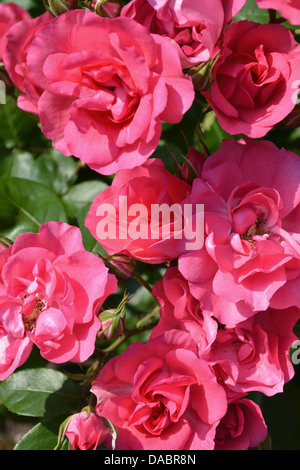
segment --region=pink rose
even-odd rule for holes
[[[215,450],[247,450],[255,447],[262,443],[266,438],[268,433],[266,424],[262,415],[262,413],[258,405],[252,401],[244,398],[228,405],[228,409],[226,414],[221,420],[217,428],[215,440]]]
[[[157,338],[150,340],[146,344],[136,343],[131,344],[122,355],[112,358],[101,370],[91,389],[97,398],[96,412],[102,416],[106,417],[118,428],[118,437],[115,450],[196,450],[213,449],[216,426],[227,410],[227,403],[222,386],[218,384],[208,365],[197,356],[197,347],[187,332],[171,330]]]
[[[212,313],[203,309],[203,301],[208,292],[203,284],[203,299],[198,300],[191,293],[188,282],[179,271],[177,267],[168,267],[162,280],[155,283],[152,290],[153,296],[157,299],[161,306],[159,324],[152,329],[151,338],[157,337],[166,331],[172,329],[176,329],[189,332],[197,345],[200,355],[209,348],[215,339],[217,332],[217,323],[212,317]]]
[[[92,234],[109,254],[122,253],[136,259],[149,263],[160,263],[177,257],[183,250],[181,244],[184,236],[183,231],[184,221],[182,220],[183,210],[180,205],[181,201],[185,199],[192,188],[185,181],[181,180],[166,170],[162,161],[152,158],[138,168],[129,170],[120,170],[114,178],[112,184],[95,198],[86,217],[85,224]],[[161,220],[153,208],[164,205],[170,209],[175,203],[179,213],[173,221],[171,211]],[[169,221],[166,219],[169,213]]]
[[[6,35],[9,29],[16,23],[25,19],[30,19],[30,14],[20,6],[14,3],[7,3],[4,5],[0,3],[0,60],[2,60],[6,42]]]
[[[87,411],[86,410],[72,415],[66,427],[65,434],[70,442],[73,450],[96,450],[99,445],[106,439],[109,433],[109,429],[105,426],[101,417],[92,412],[88,415]]]
[[[60,363],[68,361],[81,362],[89,358],[93,352],[96,335],[101,324],[97,316],[101,305],[108,295],[116,290],[117,284],[115,277],[109,273],[102,260],[83,248],[80,229],[64,223],[50,222],[41,226],[39,233],[25,233],[18,236],[12,246],[0,252],[0,309],[1,337],[0,346],[1,352],[0,379],[4,380],[12,371],[26,360],[34,344],[40,349],[41,355],[51,362]]]
[[[145,162],[157,147],[161,133],[161,120],[177,124],[193,102],[194,92],[191,80],[183,74],[177,51],[167,39],[151,34],[145,28],[129,18],[104,18],[90,11],[81,9],[68,12],[56,18],[44,27],[32,43],[27,55],[27,67],[34,81],[44,90],[38,102],[38,109],[43,132],[47,138],[53,140],[53,146],[65,155],[75,155],[95,171],[104,174],[112,174],[121,169],[135,167]]]
[[[28,69],[27,62],[27,53],[34,39],[38,34],[43,26],[54,18],[47,12],[33,19],[27,18],[10,28],[9,32],[6,37],[7,41],[3,56],[4,64],[7,72],[11,80],[14,84],[21,92],[17,100],[18,106],[25,111],[35,114],[38,114],[37,104],[43,90],[39,86],[32,77]]]
[[[269,306],[280,309],[296,306],[300,308],[300,235],[299,226],[300,194],[300,161],[299,156],[284,149],[279,150],[273,143],[266,141],[236,141],[230,139],[223,141],[220,149],[205,161],[201,177],[194,180],[192,192],[186,201],[192,204],[199,202],[204,203],[205,223],[205,248],[181,255],[179,259],[179,271],[197,288],[197,284],[201,287],[201,282],[211,280],[212,298],[214,314],[221,323],[232,326],[257,312],[266,310]]]
[[[213,79],[210,91],[202,93],[215,112],[222,129],[231,134],[244,134],[253,138],[263,137],[277,123],[287,116],[293,109],[296,103],[300,71],[300,47],[289,30],[285,26],[277,24],[259,24],[247,20],[233,23],[228,29],[225,36],[223,50],[213,69]]]
[[[296,25],[300,25],[300,10],[299,1],[297,0],[256,0],[258,7],[264,9],[271,9],[276,10],[287,20],[292,24]]]
[[[167,37],[177,44],[183,68],[190,67],[209,60],[220,49],[217,45],[225,24],[230,21],[235,14],[240,10],[245,3],[245,0],[215,0],[213,10],[208,0],[197,2],[189,0],[184,0],[180,2],[172,2],[169,0],[133,0],[121,9],[121,16],[127,16],[144,25],[152,33],[158,34]]]
[[[251,391],[258,391],[268,396],[283,392],[283,386],[294,377],[294,369],[289,356],[290,349],[297,338],[293,332],[293,328],[300,316],[300,310],[294,307],[283,310],[268,309],[267,311],[258,313],[249,319],[241,322],[234,328],[219,329],[215,340],[211,346],[202,356],[213,368],[219,382],[223,384],[228,400],[235,396],[242,395]]]

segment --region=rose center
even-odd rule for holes
[[[29,331],[33,331],[36,325],[36,321],[38,316],[46,307],[45,302],[40,298],[39,294],[34,295],[30,295],[25,292],[21,299],[23,302],[22,314],[22,318],[26,332]]]
[[[257,219],[255,223],[254,224],[250,226],[244,234],[240,234],[240,238],[247,241],[248,241],[252,246],[255,241],[254,237],[257,236],[263,236],[267,234],[269,234],[269,230],[266,229],[265,226],[267,222],[267,218],[264,218],[263,214],[259,214]]]

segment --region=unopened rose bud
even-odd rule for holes
[[[216,53],[214,57],[210,60],[206,62],[200,63],[200,64],[189,69],[188,73],[191,77],[195,90],[204,91],[209,89],[211,85],[212,79],[212,71],[215,64],[220,53]]]
[[[69,440],[73,450],[96,450],[101,443],[104,442],[111,430],[104,424],[102,417],[93,412],[89,412],[87,409],[83,409],[82,411],[73,415],[69,418],[65,427],[64,434]]]
[[[135,270],[135,265],[132,259],[124,255],[114,255],[107,257],[102,257],[104,262],[109,269],[111,273],[115,275],[119,280],[126,280],[130,278],[134,274]]]
[[[128,302],[129,298],[128,294],[125,293],[122,300],[116,309],[109,309],[104,311],[100,313],[99,318],[101,322],[101,326],[100,330],[98,334],[98,338],[106,340],[118,338],[123,332],[125,327],[126,303]]]
[[[122,334],[124,330],[124,322],[120,315],[116,315],[115,311],[112,309],[101,313],[99,316],[101,323],[101,329],[98,334],[99,339],[108,340],[117,338]]]
[[[43,0],[46,10],[54,16],[58,16],[71,10],[74,10],[78,8],[78,1],[76,0]]]
[[[112,1],[108,0],[93,0],[92,3],[92,7],[94,12],[103,17],[113,18],[119,16],[121,10],[121,6],[119,1],[117,0]]]

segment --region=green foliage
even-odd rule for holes
[[[260,9],[257,5],[256,0],[247,0],[247,1],[244,6],[238,13],[235,17],[235,21],[239,21],[246,20],[254,21],[262,24],[264,23],[268,23],[269,21],[269,17],[268,10],[264,9]]]
[[[61,423],[61,417],[56,417],[52,418],[46,419],[41,422],[37,424],[25,434],[22,437],[14,448],[14,450],[52,450],[55,448],[57,441],[57,437]],[[68,444],[65,440],[64,446],[61,446],[61,450],[68,450]]]
[[[85,248],[91,252],[106,255],[105,251],[83,224],[93,198],[107,187],[112,179],[97,174],[72,157],[66,157],[52,147],[50,142],[42,136],[37,118],[18,109],[15,98],[8,96],[6,104],[0,106],[0,234],[14,241],[19,234],[30,231],[37,232],[41,224],[51,220],[68,222],[80,228]],[[46,362],[38,357],[36,365],[34,354],[24,366],[0,384],[0,431],[4,418],[12,413],[20,417],[36,418],[38,422],[20,439],[15,450],[50,450],[55,448],[59,429],[64,420],[86,403],[87,397],[82,393],[85,383],[85,374],[89,374],[89,362],[79,369],[75,365],[62,368],[65,372],[48,368]],[[174,156],[180,161],[182,155],[192,146],[201,151],[204,144],[210,153],[217,151],[223,139],[232,138],[220,128],[214,112],[203,115],[207,105],[198,93],[194,104],[178,125],[163,124],[163,135],[153,156],[162,159],[167,169],[174,173]],[[298,401],[300,384],[298,365],[295,377],[285,388],[285,393],[272,397],[256,396],[269,428],[274,449],[300,449],[298,438],[300,434],[300,413]],[[126,327],[129,333],[114,354],[122,353],[132,341],[147,341],[149,334],[147,327],[153,321],[152,312],[156,304],[151,294],[133,278],[119,283],[120,289],[110,297],[104,308],[115,308],[121,300],[125,289],[131,297],[126,306]],[[268,139],[273,141],[276,145],[300,154],[300,130],[275,128],[268,135]],[[266,24],[269,20],[269,12],[258,8],[255,0],[247,0],[245,6],[235,18],[236,21],[246,19]],[[166,266],[147,266],[136,263],[137,270],[151,286],[163,276]],[[42,1],[30,0],[14,0],[34,16],[44,12]],[[104,346],[109,346],[112,342],[106,342]],[[8,3],[12,0],[5,0],[1,3]],[[63,449],[68,447],[63,443]]]
[[[0,213],[0,218],[1,234],[14,241],[17,235],[26,232],[37,232],[41,224],[47,221],[66,221],[66,214],[62,203],[56,194],[43,185],[26,179],[4,176],[0,178],[0,196],[2,209]]]
[[[40,417],[52,417],[76,411],[80,401],[80,396],[79,391],[73,381],[69,380],[67,376],[59,371],[48,368],[34,368],[16,371],[12,376],[0,383],[0,399],[9,411],[23,416]]]

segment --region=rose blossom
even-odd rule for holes
[[[277,123],[287,116],[295,106],[300,72],[300,47],[289,30],[285,26],[277,24],[260,24],[246,20],[233,23],[226,32],[222,52],[213,69],[213,79],[210,91],[203,92],[203,94],[215,112],[222,129],[231,134],[242,134],[254,138],[263,137]]]
[[[158,159],[151,158],[138,168],[127,170],[120,170],[114,178],[112,184],[95,198],[86,217],[85,224],[92,234],[109,254],[121,253],[148,263],[160,263],[177,257],[183,250],[181,243],[183,237],[182,228],[184,224],[181,211],[173,222],[171,213],[169,222],[159,220],[155,215],[151,218],[152,211],[151,206],[155,204],[171,207],[175,204],[179,205],[189,194],[191,187],[184,181],[167,171],[162,161]],[[108,203],[113,211],[109,219],[105,208]],[[163,228],[166,234],[161,233]]]
[[[212,313],[208,311],[203,310],[203,303],[192,295],[187,281],[179,271],[177,267],[168,267],[162,280],[156,282],[153,287],[152,292],[153,296],[157,299],[161,306],[160,315],[160,320],[157,326],[154,327],[151,334],[151,338],[156,337],[168,330],[172,329],[176,329],[189,332],[198,346],[200,355],[209,348],[215,339],[217,332],[217,323],[212,317]],[[207,294],[204,283],[203,285],[203,299]]]
[[[219,150],[209,157],[204,163],[201,177],[194,179],[192,192],[186,201],[191,203],[200,202],[204,204],[205,220],[205,248],[181,255],[179,259],[179,271],[194,285],[195,291],[204,279],[211,280],[212,298],[214,314],[221,323],[232,326],[259,311],[265,311],[269,306],[280,309],[296,306],[300,309],[300,235],[299,231],[300,189],[300,161],[299,156],[284,149],[279,150],[273,143],[266,141],[236,141],[229,139],[223,141]]]
[[[0,317],[1,335],[0,346],[1,352],[0,377],[2,381],[27,359],[34,344],[40,349],[41,355],[51,362],[60,363],[68,361],[83,362],[93,353],[96,336],[100,326],[100,321],[97,316],[100,306],[110,293],[114,292],[117,286],[116,278],[110,274],[101,259],[83,249],[80,230],[65,223],[50,222],[41,226],[38,234],[26,233],[19,235],[12,246],[0,252]]]
[[[191,79],[183,74],[177,51],[168,40],[160,36],[150,34],[146,28],[129,18],[104,18],[90,11],[80,9],[60,15],[44,27],[32,43],[27,56],[28,69],[34,81],[44,90],[38,102],[38,108],[43,134],[53,141],[53,146],[67,156],[72,155],[79,158],[92,169],[103,174],[112,174],[121,169],[135,167],[145,162],[157,147],[161,133],[161,120],[176,124],[193,103],[194,91]]]
[[[256,0],[258,7],[264,9],[271,9],[276,10],[286,19],[292,24],[296,25],[300,25],[300,9],[299,0]]]
[[[262,443],[266,438],[268,433],[266,424],[262,415],[262,413],[258,405],[252,401],[244,398],[228,405],[228,409],[226,414],[221,420],[216,430],[215,445],[214,450],[247,450],[255,447]]]
[[[30,19],[30,14],[20,6],[14,3],[7,3],[6,5],[0,4],[0,62],[3,57],[3,53],[5,48],[6,40],[6,35],[10,28],[16,23],[25,19]]]
[[[99,445],[103,442],[109,433],[109,429],[105,426],[101,417],[92,412],[88,415],[87,411],[85,410],[71,416],[66,428],[65,433],[72,446],[72,450],[96,450]]]
[[[127,16],[144,25],[151,33],[155,33],[169,38],[178,45],[182,65],[183,69],[209,60],[217,52],[219,48],[217,44],[222,33],[224,24],[228,23],[232,18],[242,7],[245,4],[245,0],[215,0],[213,9],[209,0],[204,0],[196,2],[189,0],[176,1],[164,0],[133,0],[121,9],[121,16]]]
[[[226,391],[228,400],[235,396],[253,391],[258,391],[268,396],[283,392],[283,387],[294,375],[294,369],[290,359],[289,352],[296,338],[293,329],[300,316],[300,310],[294,307],[283,310],[275,310],[270,308],[266,311],[257,313],[250,318],[240,323],[234,328],[219,329],[215,339],[210,348],[202,356],[213,368],[219,382],[223,384]]]
[[[218,384],[208,365],[197,356],[197,348],[189,334],[183,331],[170,330],[162,335],[143,344],[137,342],[130,345],[121,356],[114,357],[103,367],[93,384],[91,390],[97,397],[96,412],[110,420],[118,430],[118,437],[115,450],[196,450],[213,449],[216,426],[227,410],[227,403],[222,386]]]
[[[3,57],[5,68],[11,80],[14,84],[21,92],[17,100],[18,106],[25,111],[35,114],[38,114],[37,102],[40,97],[43,90],[39,86],[33,79],[28,69],[27,62],[27,53],[34,39],[38,34],[43,26],[54,18],[47,12],[33,19],[29,18],[22,21],[11,27],[6,37],[7,41],[6,46],[4,50]]]

